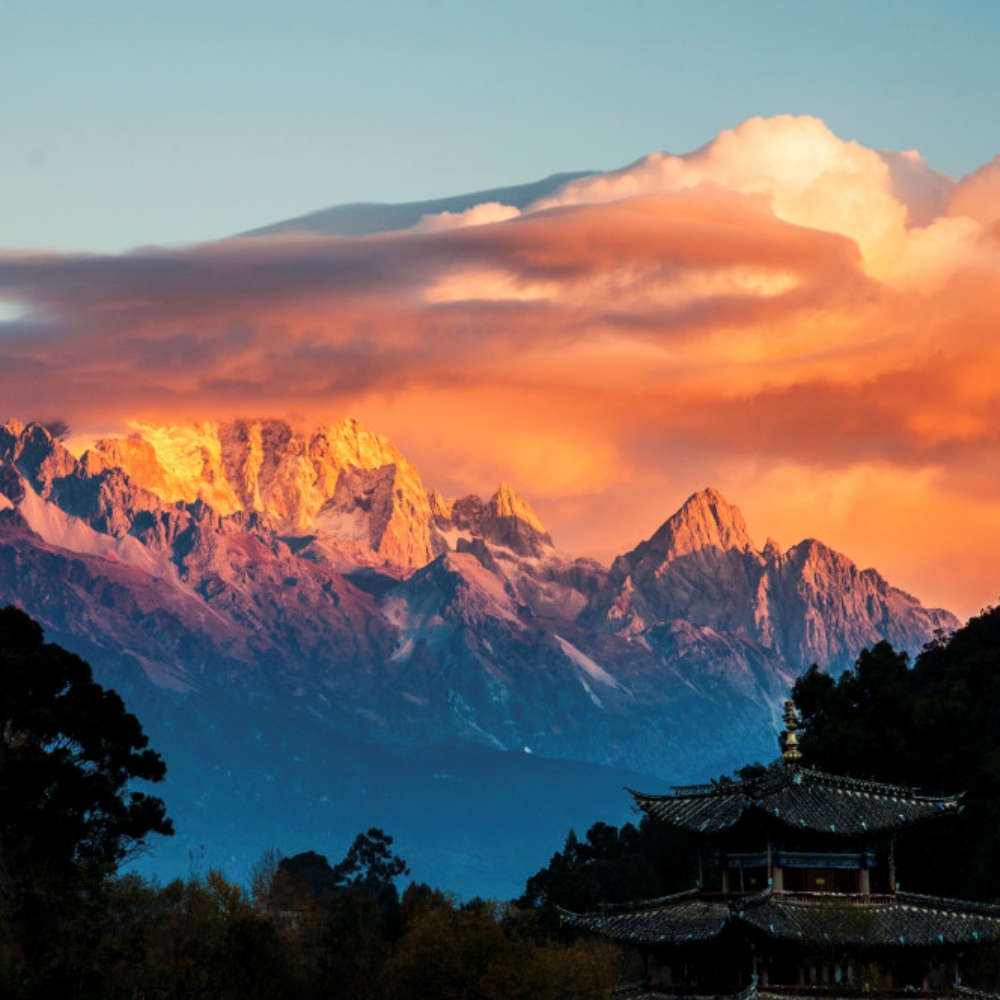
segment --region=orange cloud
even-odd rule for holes
[[[876,152],[837,138],[817,118],[747,121],[690,155],[655,154],[619,172],[580,179],[520,213],[491,203],[448,218],[430,217],[409,231],[353,238],[294,235],[228,240],[184,250],[143,250],[116,257],[0,254],[0,321],[0,397],[9,416],[68,419],[79,433],[113,430],[128,420],[216,419],[251,413],[325,421],[351,412],[395,441],[419,466],[427,483],[449,493],[492,490],[502,478],[518,483],[566,549],[609,557],[644,538],[693,490],[712,483],[746,507],[753,531],[792,544],[802,533],[821,537],[925,599],[968,614],[995,597],[990,567],[1000,562],[1000,258],[997,160],[959,182],[933,171],[917,153]]]

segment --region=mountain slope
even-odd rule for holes
[[[302,834],[332,829],[329,810],[308,797],[334,785],[355,830],[370,825],[372,812],[427,853],[448,831],[397,796],[399,760],[490,760],[493,775],[517,773],[538,792],[560,769],[534,761],[561,759],[684,780],[702,779],[773,753],[778,709],[802,663],[811,657],[836,668],[863,643],[884,636],[912,650],[952,622],[814,540],[782,553],[771,543],[758,553],[738,510],[711,489],[693,497],[650,538],[606,568],[561,554],[532,507],[505,483],[490,497],[445,498],[425,487],[416,468],[387,441],[350,420],[304,431],[278,420],[239,420],[227,424],[141,428],[133,437],[102,440],[78,459],[43,428],[10,421],[0,429],[0,603],[13,602],[42,622],[52,639],[90,659],[99,678],[137,700],[132,709],[149,718],[178,766],[177,809],[202,831],[223,803],[240,815],[302,813]],[[495,816],[483,851],[505,850]],[[389,797],[380,806],[351,787],[354,780]],[[438,779],[413,770],[412,779],[426,794]],[[497,765],[491,754],[525,759],[514,768]],[[353,760],[342,781],[324,776]],[[257,843],[247,830],[235,855]]]

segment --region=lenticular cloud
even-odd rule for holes
[[[687,494],[709,483],[732,495],[756,522],[789,532],[785,544],[812,533],[870,561],[929,601],[969,611],[992,597],[996,584],[978,569],[985,554],[1000,558],[1000,237],[1000,158],[958,181],[936,171],[916,152],[875,151],[836,136],[815,117],[746,120],[690,154],[654,153],[621,170],[583,177],[522,210],[494,202],[424,218],[410,230],[352,238],[297,234],[224,240],[183,250],[143,250],[111,257],[0,253],[0,300],[19,304],[0,313],[0,396],[8,413],[26,419],[65,416],[78,428],[106,429],[127,420],[212,419],[253,412],[327,419],[354,412],[409,453],[432,483],[451,490],[486,489],[512,478],[537,504],[561,544],[607,556],[650,529]]]

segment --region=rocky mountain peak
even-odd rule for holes
[[[15,439],[19,437],[23,431],[25,426],[23,423],[15,418],[9,418],[0,428],[0,442],[3,442],[4,438]]]
[[[529,503],[525,500],[508,484],[504,482],[499,487],[489,501],[488,508],[494,517],[514,517],[525,523],[541,535],[547,534],[546,529]]]
[[[885,637],[899,649],[918,650],[936,628],[954,629],[959,622],[945,610],[925,608],[914,598],[891,586],[875,570],[861,570],[847,557],[814,539],[806,539],[784,553],[770,537],[762,553],[756,551],[739,510],[711,488],[692,496],[649,540],[615,560],[606,582],[586,610],[583,619],[614,633],[648,636],[655,623],[682,620],[749,639],[781,658],[796,673],[814,663],[834,671],[850,664],[861,649]]]
[[[77,467],[77,460],[45,427],[37,423],[24,424],[17,420],[8,420],[0,429],[0,463],[9,463],[15,465],[33,487],[43,496],[48,496],[55,480],[71,475]]]
[[[451,521],[456,501],[453,499],[446,499],[437,489],[433,489],[428,495],[428,501],[432,515],[438,527],[444,529],[448,527]]]
[[[519,496],[513,488],[506,483],[502,483],[482,511],[481,532],[486,540],[509,549],[520,556],[537,557],[553,546],[552,540],[538,516],[528,502]]]
[[[325,503],[333,497],[338,476],[346,467],[368,470],[391,466],[413,469],[386,438],[366,431],[354,417],[310,430],[298,430],[282,419],[238,419],[229,422],[161,425],[139,424],[129,437],[102,439],[94,447],[108,464],[124,469],[134,481],[170,502],[203,500],[225,515],[241,510],[263,512],[286,524],[305,527]]]
[[[357,418],[348,416],[342,420],[319,426],[312,438],[311,450],[314,454],[326,456],[341,465],[349,464],[368,469],[379,468],[389,465],[410,466],[402,454],[385,436],[366,430]]]
[[[552,540],[534,509],[508,483],[502,483],[486,503],[473,493],[456,499],[446,499],[436,490],[429,494],[428,501],[435,525],[442,533],[460,532],[510,550],[517,556],[530,557],[541,556],[553,547]]]
[[[724,552],[732,550],[747,553],[755,551],[742,514],[737,507],[728,503],[716,489],[706,488],[688,498],[679,510],[662,525],[649,541],[649,549],[667,559],[673,559],[714,547]]]
[[[237,419],[230,422],[187,425],[139,425],[130,437],[99,440],[94,449],[106,465],[122,469],[132,481],[169,503],[206,503],[223,516],[245,513],[263,514],[282,530],[297,533],[321,531],[334,539],[369,548],[376,556],[403,566],[422,567],[434,557],[430,537],[431,510],[419,473],[385,437],[366,431],[357,419],[351,417],[304,431],[281,419]]]

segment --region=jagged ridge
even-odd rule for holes
[[[582,618],[593,626],[626,635],[643,636],[663,622],[686,621],[748,638],[779,655],[795,674],[813,663],[827,669],[841,669],[853,662],[859,650],[884,638],[906,651],[918,651],[937,629],[953,630],[960,623],[948,611],[924,608],[915,598],[889,585],[874,569],[860,570],[852,561],[815,539],[807,539],[783,553],[771,539],[761,552],[756,550],[740,512],[711,488],[695,494],[649,539],[616,560],[600,592],[590,602]]]

